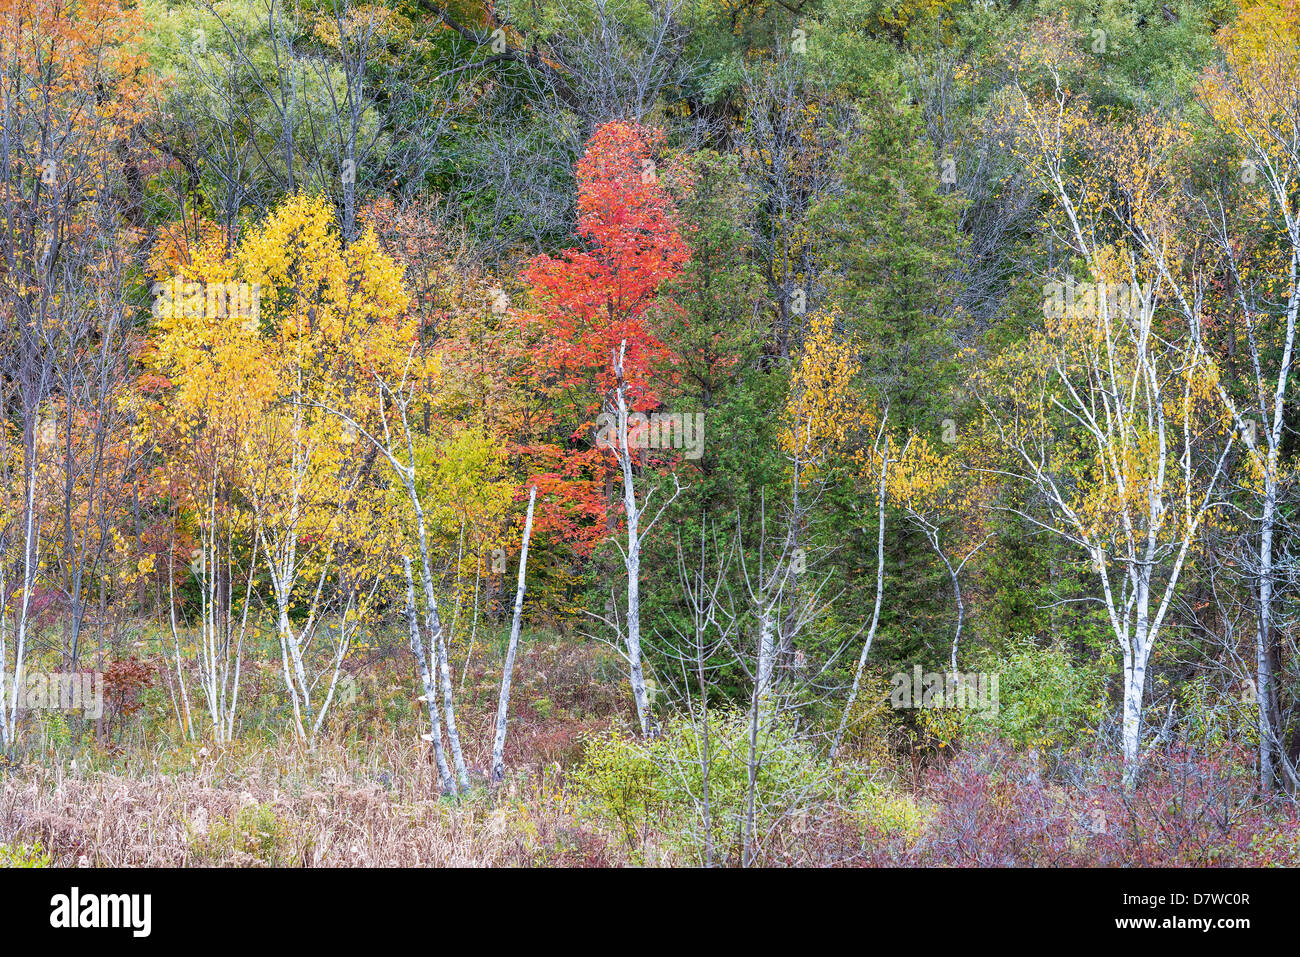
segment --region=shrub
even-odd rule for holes
[[[1256,721],[1256,710],[1249,697],[1239,689],[1222,689],[1211,676],[1200,676],[1186,680],[1178,689],[1177,696],[1183,717],[1181,728],[1189,745],[1208,750],[1217,750],[1238,744],[1253,747],[1258,742],[1258,727]]]
[[[573,782],[591,814],[618,828],[632,851],[644,846],[652,825],[661,829],[664,848],[692,863],[704,863],[711,840],[715,860],[739,860],[750,796],[750,721],[747,712],[710,712],[709,717],[708,803],[705,798],[704,728],[681,715],[670,720],[659,739],[644,741],[613,732],[589,740],[583,764],[574,771]],[[787,722],[771,718],[757,740],[757,770],[754,783],[755,842],[760,845],[779,822],[825,798],[833,789],[829,769]]]
[[[1151,755],[1137,787],[1125,787],[1118,760],[1104,757],[1071,781],[1053,780],[1042,763],[1010,750],[1004,742],[992,742],[981,749],[961,752],[946,768],[933,768],[926,794],[934,809],[918,842],[882,842],[871,862],[884,865],[957,866],[1095,866],[1118,867],[1295,866],[1300,852],[1300,825],[1293,806],[1274,807],[1260,800],[1249,773],[1241,772],[1242,755],[1204,755],[1173,749]]]
[[[889,767],[893,764],[891,746],[898,737],[901,724],[900,713],[890,706],[891,683],[889,676],[873,670],[866,670],[858,696],[848,717],[839,753],[843,758],[876,767]],[[836,708],[830,716],[832,727],[841,717]]]
[[[584,739],[584,756],[581,765],[572,773],[572,784],[597,817],[618,828],[630,850],[634,850],[640,841],[640,836],[662,803],[658,788],[659,769],[651,753],[654,745],[627,736],[615,727],[605,734],[588,735]]]
[[[1023,750],[1034,749],[1045,751],[1072,746],[1095,726],[1103,703],[1102,683],[1097,674],[1076,665],[1065,650],[1057,646],[1039,647],[1030,637],[1012,641],[1010,654],[1000,661],[987,664],[985,668],[999,673],[999,706],[996,714],[975,713],[973,722]]]
[[[237,863],[242,865],[285,866],[290,863],[289,829],[271,804],[255,803],[239,808],[231,818],[219,818],[207,829],[195,828],[192,823],[187,824],[191,850],[200,861],[210,863]]]
[[[60,710],[44,709],[39,712],[39,725],[41,733],[42,744],[44,748],[58,751],[66,749],[72,743],[72,733],[64,713]]]
[[[15,845],[0,843],[0,868],[44,868],[51,867],[53,862],[52,858],[44,849],[40,843],[20,844]]]
[[[916,801],[911,795],[879,785],[869,785],[861,790],[851,806],[852,812],[865,832],[887,838],[900,838],[905,845],[913,845],[920,839],[933,812],[932,808]]]
[[[106,697],[106,719],[110,725],[116,720],[124,720],[135,714],[143,705],[145,692],[155,684],[156,669],[141,662],[135,656],[110,663],[104,673],[103,680]]]

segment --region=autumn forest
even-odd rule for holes
[[[1300,858],[1300,385],[1292,375],[1300,310],[1300,4],[1282,0],[0,0],[0,866],[1296,867]]]

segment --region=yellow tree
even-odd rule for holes
[[[1070,93],[1062,78],[1070,59],[1059,36],[1040,56],[1047,80],[1038,88],[1016,85],[1012,110],[1018,149],[1052,203],[1051,224],[1085,274],[1078,282],[1072,271],[1045,278],[1043,332],[977,373],[975,381],[981,404],[1013,463],[1000,473],[1033,488],[1049,506],[1048,518],[1018,514],[1086,551],[1123,665],[1121,732],[1126,781],[1133,782],[1139,768],[1147,670],[1196,535],[1213,512],[1234,438],[1211,401],[1218,377],[1195,334],[1161,320],[1165,309],[1184,289],[1169,278],[1188,251],[1174,230],[1184,207],[1174,180],[1174,156],[1187,138],[1187,127],[1152,115],[1104,121]]]
[[[390,504],[401,503],[404,538],[414,539],[423,608],[419,608],[410,553],[401,556],[407,587],[407,610],[412,648],[419,664],[431,725],[429,734],[444,790],[453,793],[470,785],[458,728],[448,649],[452,637],[443,620],[436,595],[439,521],[445,518],[444,503],[453,502],[497,515],[501,499],[499,484],[487,489],[481,502],[462,489],[427,487],[449,477],[447,452],[432,435],[434,414],[443,401],[443,362],[438,350],[426,348],[420,329],[428,317],[422,309],[412,309],[400,281],[401,267],[378,248],[373,226],[347,247],[350,266],[339,275],[349,309],[322,312],[310,306],[301,317],[309,324],[322,321],[354,335],[329,338],[329,356],[338,368],[329,375],[322,375],[311,387],[306,403],[341,420],[341,428],[386,469],[391,486]],[[373,266],[381,295],[366,306],[358,296],[359,275]],[[476,475],[487,483],[500,482],[499,457],[481,457]],[[444,725],[452,768],[448,765],[441,740]],[[462,453],[475,444],[468,436]],[[279,241],[268,235],[268,246]]]
[[[989,472],[1013,481],[1048,504],[1049,514],[1041,516],[1018,506],[1005,506],[1028,522],[1081,548],[1089,559],[1122,664],[1122,745],[1127,781],[1133,781],[1139,767],[1146,672],[1198,532],[1214,510],[1233,435],[1223,436],[1222,421],[1213,402],[1214,371],[1190,343],[1161,338],[1154,321],[1163,290],[1158,283],[1142,285],[1136,301],[1116,311],[1103,295],[1090,310],[1048,318],[1045,331],[978,370],[972,382],[998,445],[1012,456],[1010,465]],[[1117,269],[1135,277],[1141,260],[1131,252],[1094,250],[1097,280],[1113,282]]]
[[[950,521],[976,517],[975,489],[961,466],[959,451],[946,452],[936,448],[925,436],[913,435],[902,452],[889,494],[891,501],[906,512],[910,519],[922,532],[947,571],[954,593],[956,619],[950,651],[950,668],[955,675],[958,670],[958,653],[965,616],[965,609],[960,576],[966,565],[988,541],[989,535],[966,547],[960,546],[950,555],[951,547],[943,541],[943,526]]]
[[[860,366],[856,345],[836,331],[837,313],[829,309],[815,315],[793,373],[785,414],[786,423],[778,439],[791,464],[794,511],[792,526],[796,531],[810,492],[836,469],[858,481],[870,481],[876,489],[876,584],[872,615],[854,673],[854,678],[830,752],[835,757],[859,693],[864,669],[879,623],[883,603],[885,515],[891,460],[887,407],[880,413],[866,400],[859,385]],[[873,435],[869,449],[862,439]]]
[[[162,392],[153,421],[173,459],[169,471],[191,484],[184,499],[196,512],[200,541],[193,568],[202,585],[201,670],[209,703],[225,701],[221,737],[233,734],[240,647],[247,625],[254,569],[260,557],[270,577],[283,672],[299,739],[313,742],[327,716],[350,641],[375,599],[395,536],[380,493],[369,478],[371,457],[358,445],[355,427],[320,404],[324,398],[345,409],[353,421],[368,421],[380,414],[376,398],[365,385],[373,364],[406,355],[415,330],[406,319],[400,272],[369,231],[344,248],[328,205],[321,200],[298,195],[282,204],[227,257],[225,243],[215,234],[194,247],[178,274],[157,284],[155,338],[147,358]],[[232,626],[229,572],[240,544],[248,553],[246,596],[238,632]]]
[[[169,585],[174,664],[179,694],[178,716],[187,734],[194,734],[184,661],[190,648],[177,617],[175,565],[189,566],[199,593],[194,653],[211,732],[218,742],[230,741],[235,731],[243,642],[248,634],[259,517],[242,501],[242,490],[252,469],[249,441],[278,396],[277,385],[252,308],[251,292],[247,289],[241,316],[233,263],[226,262],[220,237],[210,235],[207,242],[194,246],[182,262],[155,258],[155,268],[177,270],[154,284],[154,327],[142,359],[146,372],[140,381],[142,439],[154,442],[161,456],[155,482],[174,505],[174,540],[165,571]],[[238,572],[245,573],[243,611],[236,619],[233,593]],[[236,289],[236,308],[226,308],[231,287]],[[238,567],[246,545],[254,547],[242,568]],[[219,309],[215,298],[218,289],[223,299]]]
[[[1237,149],[1240,221],[1230,228],[1227,214],[1218,217],[1211,227],[1225,262],[1234,301],[1226,308],[1233,321],[1224,326],[1250,358],[1250,373],[1245,388],[1234,395],[1223,381],[1216,392],[1243,439],[1258,511],[1251,522],[1258,531],[1257,551],[1246,563],[1251,567],[1256,616],[1254,684],[1259,737],[1259,771],[1262,788],[1272,790],[1280,771],[1294,788],[1300,779],[1282,738],[1284,723],[1277,694],[1281,644],[1276,638],[1275,592],[1277,585],[1275,532],[1279,519],[1279,492],[1285,478],[1281,458],[1300,295],[1300,146],[1300,9],[1294,0],[1265,0],[1244,5],[1236,21],[1218,35],[1223,62],[1205,73],[1201,96],[1215,122]],[[1178,304],[1198,339],[1210,338],[1197,290],[1171,267],[1168,281],[1181,284]],[[1233,209],[1230,199],[1219,197],[1219,210]],[[1154,235],[1146,243],[1152,249],[1165,237]]]
[[[245,441],[250,452],[247,494],[259,519],[258,532],[275,599],[284,675],[294,709],[296,731],[303,740],[314,741],[327,714],[351,639],[376,595],[385,570],[384,551],[393,544],[368,475],[371,466],[349,426],[318,404],[322,396],[351,395],[353,408],[363,417],[368,396],[354,384],[375,357],[403,348],[413,331],[403,317],[407,301],[398,267],[380,250],[372,229],[344,247],[331,208],[323,199],[301,196],[289,199],[241,242],[233,259],[239,282],[254,291],[258,307],[248,321],[257,326],[262,361],[274,378],[278,398]],[[334,612],[333,647],[317,675],[308,658],[328,611]],[[294,623],[292,611],[301,604],[307,609],[300,624]]]

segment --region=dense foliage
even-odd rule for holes
[[[1300,302],[1300,9],[1295,0],[1009,0],[703,0],[375,0],[10,0],[0,6],[0,743],[5,760],[125,761],[132,752],[286,740],[307,751],[389,734],[434,761],[428,789],[457,800],[506,785],[482,751],[496,691],[511,764],[561,768],[542,782],[581,835],[556,858],[571,862],[1163,863],[1294,863],[1300,738],[1297,409],[1292,373]],[[291,863],[291,825],[257,802],[200,827],[178,821],[189,861]],[[1,833],[0,861],[41,864],[58,835]],[[1078,794],[1099,816],[1081,833]]]

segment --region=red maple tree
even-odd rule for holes
[[[671,367],[672,352],[655,332],[655,317],[674,307],[659,291],[664,283],[679,275],[690,254],[672,199],[657,177],[653,157],[662,140],[661,132],[615,120],[599,127],[588,141],[576,168],[578,187],[578,233],[586,247],[566,249],[557,256],[540,255],[530,262],[522,275],[531,289],[532,308],[521,316],[532,344],[533,380],[545,394],[552,426],[571,428],[567,445],[539,444],[523,449],[541,470],[536,479],[545,498],[540,527],[549,527],[585,554],[611,530],[609,509],[612,454],[591,442],[594,419],[615,382],[611,358],[626,341],[624,374],[632,411],[644,411],[659,405],[654,382]]]

